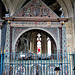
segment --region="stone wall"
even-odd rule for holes
[[[74,36],[73,38],[74,32],[73,23],[73,19],[71,17],[68,22],[65,23],[66,29],[66,33],[67,45],[67,49],[68,53],[72,53],[74,49]]]

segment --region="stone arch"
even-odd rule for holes
[[[57,1],[61,6],[63,9],[65,18],[66,17],[73,17],[73,8],[70,0],[57,0]]]
[[[8,7],[5,1],[3,0],[2,1],[5,7],[6,11],[8,11]]]
[[[5,16],[6,11],[6,7],[2,1],[0,1],[0,17],[3,18],[1,17]]]
[[[32,30],[36,29],[44,31],[50,35],[51,35],[55,42],[57,49],[58,50],[59,49],[58,42],[52,33],[45,29],[41,28],[28,28],[30,29],[23,30],[17,37],[14,43],[14,47],[13,45],[14,48],[13,49],[15,50],[16,43],[20,36],[24,33],[30,30]],[[14,52],[15,52],[15,51],[14,50]]]

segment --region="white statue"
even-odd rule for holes
[[[64,18],[64,12],[62,8],[62,7],[58,10],[62,12],[61,17],[62,18]]]

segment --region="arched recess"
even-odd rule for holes
[[[58,42],[52,33],[45,29],[41,28],[28,28],[30,29],[23,30],[17,37],[14,42],[13,49],[14,51],[12,52],[16,52],[15,51],[16,44],[18,40],[21,36],[23,34],[27,32],[28,31],[36,29],[35,30],[37,29],[43,31],[47,33],[53,38],[56,45],[58,51],[59,46],[58,48]]]

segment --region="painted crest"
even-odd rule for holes
[[[58,18],[58,16],[46,5],[43,1],[39,0],[32,0],[28,3],[13,16],[18,17],[47,17],[54,18]]]

